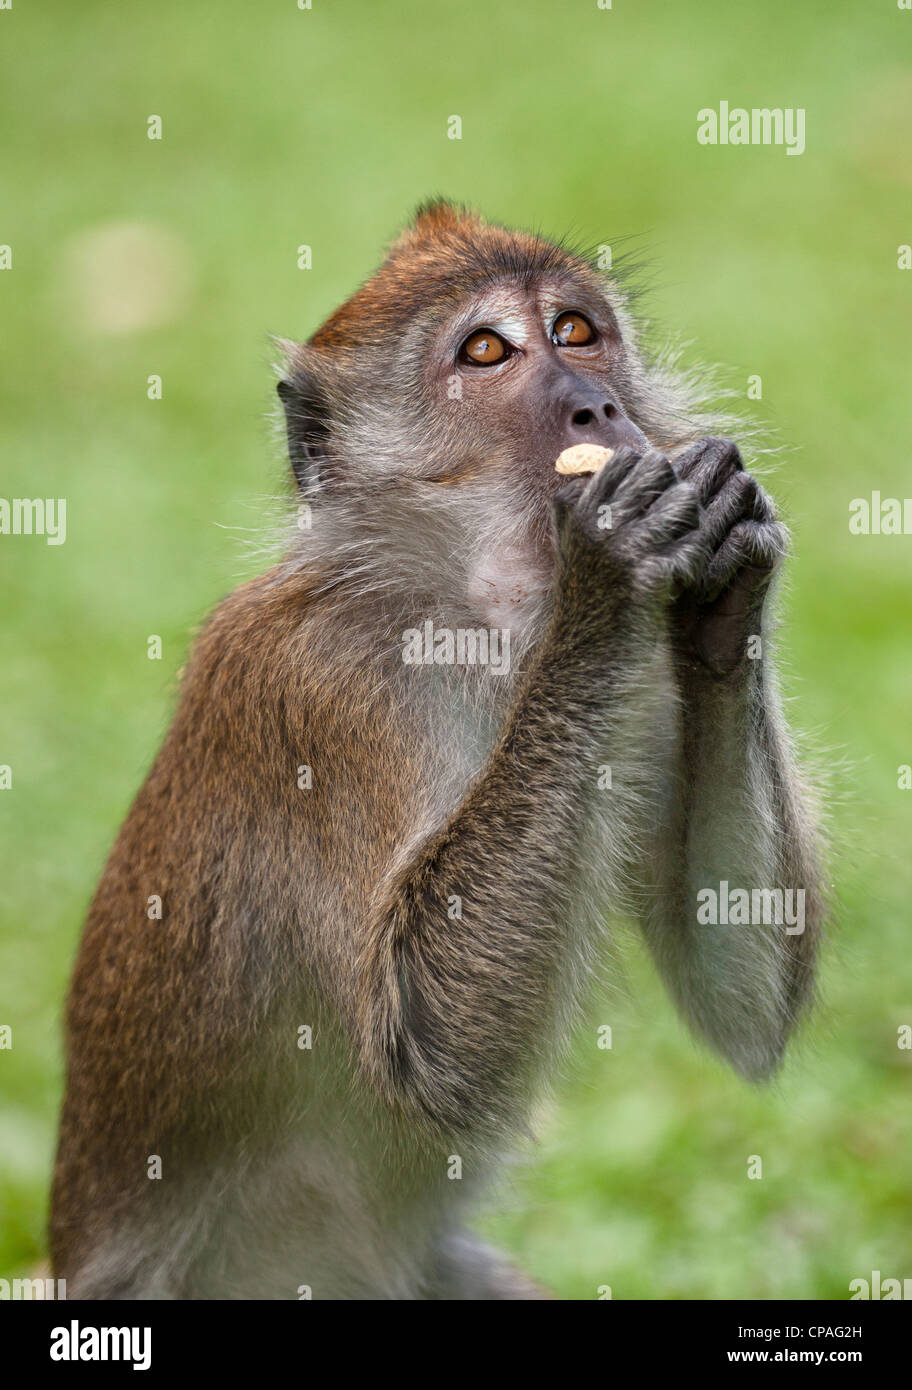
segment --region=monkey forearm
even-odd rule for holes
[[[821,911],[820,877],[813,825],[794,765],[776,690],[758,662],[746,661],[732,676],[719,680],[697,663],[678,666],[682,709],[673,794],[667,819],[658,836],[656,894],[647,914],[647,938],[678,1002],[694,1025],[746,1075],[765,1076],[779,1060],[793,1020],[808,992]]]
[[[579,895],[579,878],[587,864],[584,824],[596,798],[598,760],[607,755],[623,765],[643,758],[631,720],[630,685],[647,679],[655,649],[621,620],[608,653],[548,638],[486,768],[446,827],[421,848],[390,888],[371,925],[363,968],[360,1019],[362,1061],[390,1099],[416,1105],[450,1133],[477,1132],[517,1120],[541,1050],[552,1046],[554,1017],[584,976],[587,932],[568,909]],[[618,797],[614,802],[618,867],[637,811]]]

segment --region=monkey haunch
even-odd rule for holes
[[[174,723],[115,845],[89,913],[68,1004],[68,1079],[53,1197],[52,1254],[73,1296],[295,1298],[304,1285],[318,1298],[526,1298],[541,1292],[464,1231],[466,1206],[515,1135],[565,1039],[603,935],[603,910],[636,912],[657,965],[688,1022],[747,1078],[774,1070],[809,989],[821,906],[813,827],[793,763],[770,664],[766,594],[785,536],[733,445],[710,437],[685,384],[641,357],[619,289],[569,252],[438,203],[423,209],[380,269],[305,345],[290,345],[282,383],[291,465],[314,518],[281,565],[238,590],[217,609],[193,649]],[[724,880],[748,887],[806,890],[806,930],[698,926],[697,893]],[[402,662],[402,634],[430,620],[438,628],[510,627],[511,673]],[[600,445],[614,454],[595,477],[560,478],[553,459],[575,444]],[[749,637],[762,641],[763,660],[746,659]],[[161,897],[161,921],[145,915],[150,896]]]

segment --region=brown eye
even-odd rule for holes
[[[573,312],[564,312],[556,319],[552,328],[552,339],[558,346],[580,346],[592,343],[596,337],[596,332],[591,324],[583,315]]]
[[[490,330],[479,330],[470,335],[462,345],[459,355],[461,361],[480,366],[492,365],[502,360],[509,355],[509,346],[499,335]]]

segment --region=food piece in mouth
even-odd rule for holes
[[[569,447],[563,450],[555,462],[555,468],[558,473],[570,475],[595,474],[613,457],[615,452],[613,448],[584,443]]]

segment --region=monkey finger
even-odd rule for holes
[[[625,477],[616,489],[612,501],[612,508],[622,520],[633,520],[646,514],[658,498],[678,484],[678,479],[668,459],[657,451],[651,451],[639,459],[638,463]]]
[[[618,479],[626,476],[634,467],[639,457],[633,450],[623,450],[624,458],[611,460],[594,476],[580,475],[573,477],[554,495],[553,502],[555,523],[559,534],[570,525],[587,536],[590,542],[602,541],[606,529],[604,519],[606,508],[610,503]]]
[[[634,472],[642,456],[632,448],[625,446],[617,450],[614,456],[594,475],[583,479],[589,494],[586,500],[594,505],[600,505],[611,500],[619,486]]]
[[[682,536],[647,554],[639,566],[640,580],[646,588],[666,588],[669,597],[674,598],[694,584],[706,564],[706,548],[704,540],[698,531],[689,531]]]
[[[743,464],[739,450],[732,441],[715,437],[708,437],[691,446],[675,460],[675,470],[681,479],[691,482],[696,488],[701,502],[705,502],[733,475],[743,470]]]
[[[701,509],[694,489],[688,483],[677,483],[655,499],[636,528],[639,546],[655,549],[677,540],[691,531],[699,531],[701,524]]]
[[[585,476],[577,476],[572,478],[567,482],[554,494],[553,501],[555,508],[562,512],[577,505],[589,481]]]
[[[725,483],[707,500],[703,499],[704,511],[703,525],[712,548],[717,548],[736,524],[742,520],[755,519],[755,510],[760,489],[754,478],[745,471],[731,474]]]
[[[704,573],[701,587],[708,598],[719,593],[741,567],[749,567],[768,575],[775,568],[787,550],[787,534],[784,527],[776,523],[768,525],[748,521],[737,524],[710,560]]]
[[[759,482],[757,482],[757,490],[753,510],[751,514],[752,519],[758,522],[768,524],[776,523],[776,511],[772,499]]]

